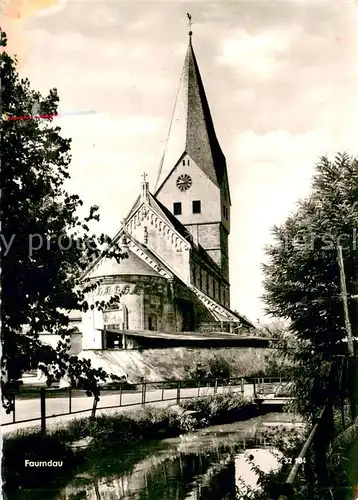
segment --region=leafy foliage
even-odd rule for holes
[[[257,329],[253,331],[253,335],[260,337],[274,339],[281,340],[289,335],[289,330],[288,326],[284,321],[280,320],[275,320],[267,324],[262,324],[258,319],[258,324]]]
[[[233,367],[225,357],[218,355],[216,356],[212,356],[205,360],[198,361],[192,366],[187,366],[188,374],[191,379],[207,379],[211,378],[224,379],[228,379],[233,377]]]
[[[20,78],[16,70],[16,59],[12,59],[5,50],[0,54],[1,68],[1,97],[3,116],[1,123],[1,207],[2,215],[1,238],[2,280],[2,398],[7,410],[11,409],[12,391],[16,390],[23,372],[39,368],[47,375],[48,386],[67,372],[73,386],[84,388],[90,394],[99,395],[98,380],[105,380],[109,376],[101,369],[94,370],[89,362],[68,354],[70,327],[68,311],[73,310],[85,311],[89,307],[86,298],[86,293],[94,289],[98,283],[81,283],[81,274],[103,252],[119,261],[126,256],[106,235],[91,234],[89,226],[99,220],[98,207],[91,207],[88,216],[81,220],[77,212],[83,204],[79,197],[66,191],[65,184],[69,177],[70,151],[70,140],[60,137],[60,127],[52,125],[52,118],[46,119],[6,120],[6,116],[11,117],[31,116],[33,107],[37,106],[42,114],[50,115],[56,114],[59,100],[56,89],[52,89],[46,97],[31,89],[30,81]],[[56,349],[42,344],[38,335],[45,332],[60,335],[62,339]],[[2,34],[2,46],[6,46],[6,35]],[[105,303],[97,303],[98,308],[106,307]]]
[[[335,397],[330,372],[330,362],[332,355],[346,352],[347,348],[343,340],[346,335],[340,284],[339,267],[337,259],[337,245],[342,245],[348,293],[351,298],[357,293],[358,264],[356,245],[356,230],[358,219],[358,160],[345,154],[338,154],[333,161],[329,161],[326,157],[322,157],[317,165],[310,197],[300,202],[297,209],[282,226],[273,228],[275,244],[268,246],[266,251],[270,261],[263,266],[265,278],[265,292],[264,296],[267,312],[275,317],[290,321],[290,329],[294,336],[286,346],[286,355],[295,361],[290,375],[294,380],[299,411],[308,415],[324,404],[327,399]],[[349,298],[349,313],[352,324],[356,330],[358,324],[357,309],[354,300]]]
[[[208,422],[213,422],[218,417],[237,410],[248,410],[257,409],[257,405],[251,400],[246,398],[240,394],[231,391],[209,396],[197,397],[199,398],[185,400],[181,402],[181,407],[189,410],[199,411]]]

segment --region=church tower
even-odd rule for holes
[[[209,107],[192,44],[192,33],[190,29],[188,47],[164,153],[161,163],[155,190],[155,197],[171,211],[190,232],[194,242],[202,246],[221,269],[223,277],[229,282],[228,238],[230,231],[230,209],[231,203],[226,161],[217,139]]]

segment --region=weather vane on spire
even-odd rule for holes
[[[189,21],[188,25],[189,29],[189,35],[191,38],[192,34],[192,17],[190,13],[187,13],[187,16]]]

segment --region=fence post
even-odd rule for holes
[[[91,418],[95,418],[95,417],[97,406],[98,401],[95,395],[94,398],[92,410]]]
[[[145,379],[143,379],[142,386],[142,400],[141,405],[144,406],[145,406],[146,392],[146,384]]]
[[[241,392],[243,396],[244,394],[244,380],[245,379],[241,378]]]
[[[313,450],[309,449],[306,455],[306,459],[303,465],[304,472],[306,480],[308,497],[313,499],[314,493],[314,486],[315,482],[314,467],[312,459],[312,451]]]
[[[40,399],[41,419],[41,434],[44,435],[46,434],[46,395],[45,388],[41,388],[40,391]]]
[[[198,382],[198,398],[200,395],[200,379]]]
[[[255,398],[257,398],[257,394],[256,389],[255,379],[253,379],[253,393]]]
[[[178,381],[177,388],[177,404],[179,407],[180,403],[180,381]]]
[[[317,431],[314,438],[315,460],[315,467],[317,478],[317,482],[319,487],[329,487],[329,474],[327,462],[327,451],[328,449],[330,437],[326,430],[329,429],[329,424],[327,420],[327,415],[329,418],[329,415],[326,407],[318,421],[318,426]]]
[[[349,355],[347,360],[348,362],[348,375],[349,387],[350,403],[351,423],[354,423],[357,417],[357,410],[358,406],[357,401],[357,385],[358,373],[357,364],[358,358],[353,355]]]
[[[161,399],[163,402],[164,398],[165,384],[165,383],[163,380],[162,385],[162,390]]]
[[[121,383],[120,385],[120,398],[119,405],[121,408],[122,404],[122,395],[123,387]]]
[[[73,387],[69,386],[69,414],[71,414],[72,410],[72,388]]]
[[[218,394],[217,393],[218,381],[216,377],[214,384],[214,395]]]

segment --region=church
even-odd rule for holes
[[[254,326],[246,319],[230,309],[230,289],[229,240],[231,216],[230,188],[226,160],[216,135],[208,103],[192,43],[192,32],[189,31],[189,42],[169,132],[154,189],[150,190],[147,175],[143,174],[139,194],[113,240],[128,256],[119,263],[114,259],[100,257],[87,269],[82,278],[87,281],[100,283],[88,298],[89,305],[98,301],[107,301],[117,294],[121,299],[104,311],[90,310],[82,315],[83,349],[134,348],[149,339],[172,339],[176,336],[201,335],[210,332],[244,333]]]

